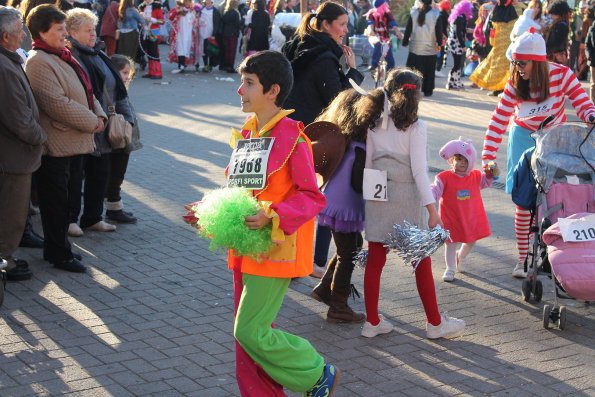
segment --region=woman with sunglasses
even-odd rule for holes
[[[506,55],[511,60],[510,77],[504,89],[503,94],[493,114],[485,135],[481,161],[485,164],[494,160],[509,123],[510,117],[514,115],[508,138],[506,192],[510,194],[512,190],[513,171],[524,151],[535,145],[531,135],[547,117],[553,116],[552,124],[559,124],[565,122],[566,118],[564,111],[567,96],[570,100],[579,117],[586,122],[595,122],[595,106],[569,67],[546,61],[546,45],[544,39],[532,29],[521,35],[509,48]],[[530,212],[517,207],[515,215],[515,226],[517,245],[519,254],[517,263],[512,273],[514,277],[525,278],[524,263],[528,250],[530,222]]]

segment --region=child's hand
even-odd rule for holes
[[[253,216],[249,216],[245,217],[245,223],[248,228],[253,230],[260,229],[267,225],[267,224],[271,222],[271,219],[266,216],[263,210],[262,209],[259,213]]]
[[[444,227],[444,226],[438,213],[437,212],[433,212],[435,213],[430,214],[428,222],[428,227],[431,229],[439,225],[442,227]]]
[[[486,175],[489,179],[493,179],[493,178],[498,176],[499,174],[499,169],[497,163],[493,162],[489,162],[491,163],[485,164],[483,165],[483,169]]]

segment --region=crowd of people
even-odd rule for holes
[[[219,8],[210,0],[200,4],[184,0],[171,5],[147,0],[137,6],[130,0],[100,4],[25,0],[20,8],[0,6],[0,99],[15,106],[0,109],[0,256],[8,260],[7,278],[14,282],[32,278],[28,264],[14,255],[19,245],[43,248],[43,258],[57,268],[72,272],[86,272],[81,256],[73,252],[69,239],[86,232],[116,232],[114,222],[133,223],[138,220],[123,207],[121,189],[131,152],[141,147],[137,117],[126,90],[137,68],[148,71],[142,76],[155,80],[163,77],[159,44],[166,37],[170,47],[166,59],[175,65],[172,73],[184,73],[189,66],[208,73],[218,66],[221,71],[240,74],[241,111],[251,114],[237,139],[276,139],[266,155],[265,184],[252,192],[263,210],[245,220],[251,230],[271,225],[276,244],[263,256],[255,258],[230,251],[227,265],[233,271],[237,378],[242,396],[283,395],[283,388],[330,397],[339,379],[339,369],[326,362],[307,340],[272,327],[292,277],[305,277],[318,267],[320,280],[310,295],[328,306],[327,321],[362,324],[361,336],[371,338],[393,331],[393,324],[379,313],[380,285],[387,254],[384,242],[395,224],[407,221],[428,230],[440,225],[452,232],[445,246],[444,282],[454,281],[475,243],[491,233],[479,190],[491,186],[499,170],[495,157],[512,116],[507,152],[506,192],[511,192],[512,173],[523,152],[533,144],[530,136],[546,118],[562,124],[566,97],[584,122],[595,122],[595,105],[579,84],[595,52],[595,38],[590,5],[581,2],[578,18],[563,0],[545,4],[532,0],[525,11],[513,0],[480,3],[462,0],[452,7],[449,0],[417,2],[406,16],[402,33],[386,0],[312,4],[279,52],[268,50],[276,14],[296,11],[296,4],[282,0],[267,4],[258,0],[249,5],[229,0]],[[427,128],[418,112],[421,99],[433,95],[436,74],[443,68],[449,52],[454,60],[445,87],[450,90],[465,89],[461,79],[468,65],[478,64],[469,76],[474,85],[501,97],[484,134],[480,170],[474,166],[479,156],[472,141],[462,138],[450,141],[437,153],[449,166],[430,183],[427,173]],[[431,339],[456,337],[465,329],[465,322],[439,311],[430,255],[413,264],[417,289],[426,317],[426,336]],[[348,38],[360,32],[368,36],[371,71],[384,57],[389,71],[381,87],[366,93],[359,85],[364,80]],[[523,279],[531,226],[530,212],[517,206],[515,218],[518,257],[511,275]],[[347,303],[353,287],[354,257],[366,239],[368,252],[363,284],[366,313],[355,312]],[[407,67],[396,68],[392,52],[381,53],[392,32],[408,48]],[[115,115],[120,115],[133,131],[125,148],[114,145],[110,134]],[[32,230],[30,217],[39,208],[44,237]],[[364,185],[372,180],[383,189],[380,196],[367,194]],[[328,262],[330,240],[338,247],[335,256]],[[167,20],[173,26],[167,35],[162,34]],[[236,69],[236,53],[245,57]]]

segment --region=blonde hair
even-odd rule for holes
[[[227,0],[226,3],[225,7],[224,12],[225,13],[231,10],[237,10],[239,5],[239,1],[237,0]]]
[[[69,33],[74,31],[75,32],[79,31],[84,24],[91,22],[93,26],[97,26],[98,20],[97,16],[91,11],[87,9],[81,8],[74,8],[66,12],[66,28]]]

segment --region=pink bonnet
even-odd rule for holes
[[[464,139],[463,137],[459,137],[459,139],[450,141],[447,143],[440,149],[439,154],[442,158],[448,161],[453,155],[459,154],[463,156],[468,160],[468,164],[467,173],[468,174],[474,169],[477,155],[476,149],[474,147],[470,139]]]

